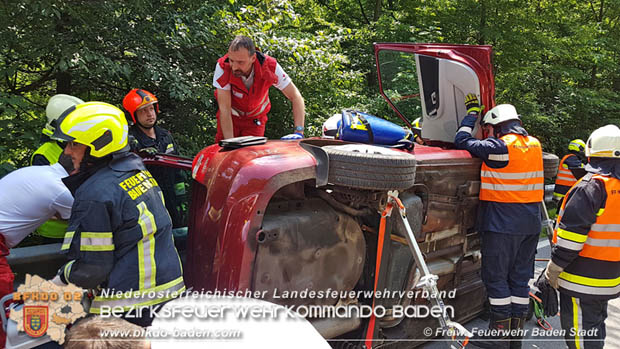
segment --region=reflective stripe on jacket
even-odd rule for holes
[[[483,163],[481,170],[481,177],[480,200],[510,203],[530,203],[542,201],[544,189],[544,174],[542,156],[542,150],[539,141],[534,137],[515,134],[508,134],[499,138],[507,144],[508,154],[494,155],[506,157],[502,160],[509,160],[508,165],[502,168],[492,168]]]
[[[100,313],[102,306],[121,307],[126,311],[139,306],[148,306],[161,303],[178,296],[185,288],[183,281],[181,263],[173,241],[171,219],[165,207],[164,198],[159,186],[137,155],[129,152],[124,158],[116,159],[99,170],[79,186],[75,194],[75,200],[68,228],[61,250],[66,251],[70,261],[62,269],[64,279],[84,288],[93,288],[100,286],[102,290],[92,303],[90,313]]]
[[[278,80],[275,72],[277,65],[276,59],[256,51],[256,59],[253,66],[254,72],[254,81],[249,91],[241,79],[233,75],[228,59],[228,54],[218,59],[218,63],[224,72],[218,80],[219,86],[224,86],[229,83],[231,87],[231,112],[233,116],[255,119],[266,115],[270,110],[271,106],[268,93],[270,87],[277,83]],[[217,100],[217,89],[214,94]]]
[[[574,154],[567,154],[560,161],[557,175],[555,183],[554,196],[561,198],[565,196],[568,191],[577,181],[572,172],[565,164],[566,160],[570,157],[577,156]]]
[[[56,141],[49,141],[44,143],[35,151],[31,157],[30,162],[32,166],[34,158],[36,155],[41,155],[46,158],[50,165],[57,163],[59,158],[63,151]]]
[[[559,287],[572,296],[578,297],[584,295],[607,299],[614,298],[620,294],[620,217],[618,213],[620,209],[620,180],[596,174],[590,178],[603,182],[607,196],[604,206],[596,212],[596,221],[590,226],[590,230],[585,234],[579,233],[556,227],[553,240],[559,248],[579,252],[578,257],[569,264],[559,276]],[[561,221],[565,211],[567,200],[564,200],[557,221]],[[573,190],[574,186],[569,190],[569,194]]]

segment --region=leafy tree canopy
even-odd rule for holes
[[[229,41],[238,33],[251,36],[262,51],[277,58],[299,88],[306,102],[308,135],[318,135],[323,121],[330,115],[344,108],[357,108],[380,116],[393,117],[393,113],[379,97],[372,42],[434,42],[494,45],[497,103],[513,103],[523,116],[526,127],[543,141],[546,150],[562,154],[572,138],[586,138],[593,129],[609,123],[620,123],[620,2],[562,0],[554,1],[454,0],[294,0],[260,1],[239,0],[217,1],[175,0],[130,1],[0,0],[0,13],[6,24],[0,28],[0,165],[0,172],[26,165],[29,157],[38,144],[40,132],[45,122],[44,111],[48,98],[57,93],[71,94],[86,100],[101,100],[120,106],[123,96],[132,88],[144,88],[154,93],[160,100],[160,122],[174,134],[186,155],[190,156],[213,141],[216,125],[212,81],[216,59],[226,52]],[[293,125],[290,104],[282,94],[272,88],[272,109],[266,135],[273,138],[289,133]]]

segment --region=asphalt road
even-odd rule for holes
[[[562,336],[543,332],[544,330],[536,324],[536,318],[534,317],[525,324],[526,335],[523,341],[523,348],[541,348],[545,349],[560,348],[567,348]],[[616,299],[609,302],[608,311],[608,317],[606,321],[606,335],[605,348],[620,348],[620,299]],[[536,258],[550,258],[550,249],[548,240],[546,238],[539,241]],[[424,344],[420,348],[428,349],[443,348],[450,348],[449,342],[441,340],[437,340]],[[463,325],[470,330],[474,328],[488,328],[488,321],[477,318]],[[561,328],[559,315],[548,320],[554,331],[559,331]],[[548,262],[536,262],[535,269],[535,279],[531,280],[532,283],[543,270]],[[468,344],[467,348],[476,348]]]

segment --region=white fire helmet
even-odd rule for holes
[[[338,132],[338,129],[342,119],[342,113],[338,113],[333,115],[323,123],[322,130],[322,138],[331,139],[335,139]]]
[[[586,144],[585,156],[589,157],[620,158],[620,129],[615,125],[610,124],[593,131]]]
[[[520,120],[515,107],[510,104],[501,104],[496,106],[487,112],[484,116],[482,123],[484,125],[489,124],[494,126],[506,121],[511,120]]]

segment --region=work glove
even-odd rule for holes
[[[142,156],[147,157],[154,157],[158,152],[158,150],[154,147],[146,147],[148,148],[144,148],[139,151]]]
[[[480,114],[482,109],[482,108],[476,95],[477,94],[470,93],[466,95],[465,100],[465,106],[467,110],[467,114],[475,114],[476,116]]]
[[[558,289],[559,285],[558,284],[558,279],[560,274],[563,270],[563,268],[554,263],[551,259],[548,263],[548,264],[544,273],[545,277],[548,281],[551,286],[555,289]]]
[[[302,134],[298,133],[293,133],[282,137],[281,140],[297,140],[302,139],[304,138]]]
[[[558,298],[557,291],[550,285],[549,280],[545,277],[546,271],[545,269],[539,276],[534,285],[540,291],[535,293],[541,300],[543,311],[543,315],[546,317],[552,317],[557,315],[559,309],[558,304]]]

